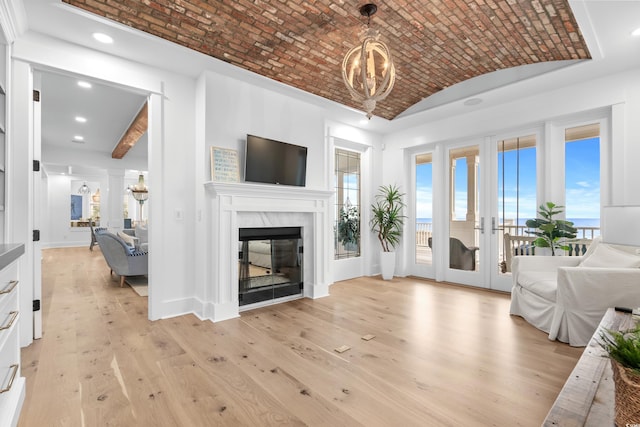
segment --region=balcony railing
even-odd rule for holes
[[[576,239],[587,239],[592,240],[600,234],[600,227],[586,226],[576,227],[577,231]],[[518,225],[519,226],[507,224],[503,227],[505,233],[516,236],[528,236],[532,234],[525,232],[528,231],[533,231],[535,230],[526,226]]]
[[[428,243],[433,231],[433,223],[420,222],[416,224],[416,262],[423,264],[430,264],[432,259],[432,251]],[[565,254],[571,256],[584,254],[589,244],[589,240],[592,240],[600,234],[600,228],[591,226],[577,227],[577,235],[575,241],[569,243],[570,250]],[[499,260],[503,260],[504,242],[503,236],[506,232],[512,236],[532,236],[525,231],[533,231],[533,229],[525,226],[519,226],[507,224],[501,227],[498,237],[499,255]],[[479,242],[479,231],[477,226],[474,231],[476,242]]]
[[[433,227],[432,223],[428,222],[420,222],[416,224],[416,246],[428,246],[428,241],[429,237],[432,237]],[[600,234],[600,227],[586,226],[576,227],[577,231],[576,239],[585,239],[592,240]],[[531,234],[525,231],[534,231],[534,229],[521,225],[511,225],[507,224],[503,226],[504,232],[514,236],[530,236]]]
[[[432,235],[432,223],[420,222],[416,224],[416,246],[428,246],[428,240]]]

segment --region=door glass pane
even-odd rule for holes
[[[361,228],[360,219],[360,153],[339,149],[335,150],[335,188],[336,196],[334,234],[334,245],[335,259],[351,258],[360,256],[360,232]]]
[[[480,196],[478,183],[479,173],[479,145],[450,150],[450,212],[449,263],[450,268],[462,270],[479,270],[479,237],[478,230],[479,226],[478,201]]]
[[[600,134],[599,123],[565,129],[565,209],[566,219],[573,222],[578,231],[577,238],[590,240],[600,234]]]
[[[432,178],[432,154],[429,153],[416,156],[416,222],[415,226],[416,234],[416,258],[415,260],[417,264],[432,264],[432,197],[433,193]]]
[[[511,271],[511,260],[514,255],[533,255],[533,250],[529,241],[531,236],[525,230],[525,223],[527,219],[535,218],[537,210],[536,191],[536,135],[530,135],[497,141],[498,165],[498,222],[499,226],[497,243],[499,247],[499,254],[500,260],[498,264],[500,273],[506,273]]]

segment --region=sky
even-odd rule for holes
[[[566,172],[565,171],[566,218],[573,219],[598,218],[600,213],[600,173],[599,138],[592,138],[565,144]],[[504,198],[504,218],[515,220],[517,214],[521,221],[536,217],[537,208],[535,175],[536,165],[535,148],[521,149],[518,161],[515,151],[506,151],[504,161],[504,194],[502,190],[503,175],[502,166],[502,153],[499,153],[498,163],[499,189],[499,215],[502,219]],[[432,218],[432,164],[423,164],[416,167],[416,194],[417,218]],[[467,173],[466,159],[458,159],[456,166],[456,218],[464,219],[466,212],[466,201]],[[519,166],[520,173],[516,174]]]

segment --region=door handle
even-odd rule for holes
[[[498,232],[500,229],[500,227],[496,227],[496,218],[494,217],[492,217],[492,225],[491,223],[492,229],[492,234],[495,234],[497,230]]]
[[[475,230],[480,230],[480,233],[483,234],[484,234],[484,217],[481,217],[480,220],[480,227],[474,227]]]

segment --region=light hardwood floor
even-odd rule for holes
[[[377,278],[363,278],[333,284],[329,297],[316,300],[305,299],[242,313],[240,318],[214,324],[189,315],[153,322],[147,321],[147,300],[112,278],[99,250],[79,248],[43,250],[43,299],[44,337],[22,351],[23,373],[27,380],[27,394],[19,426],[268,426],[273,425],[352,426],[539,426],[583,350],[547,340],[546,335],[508,313],[508,295],[408,278],[384,282]],[[341,355],[333,350],[343,344],[352,347]],[[368,333],[376,336],[368,342],[360,338]]]

